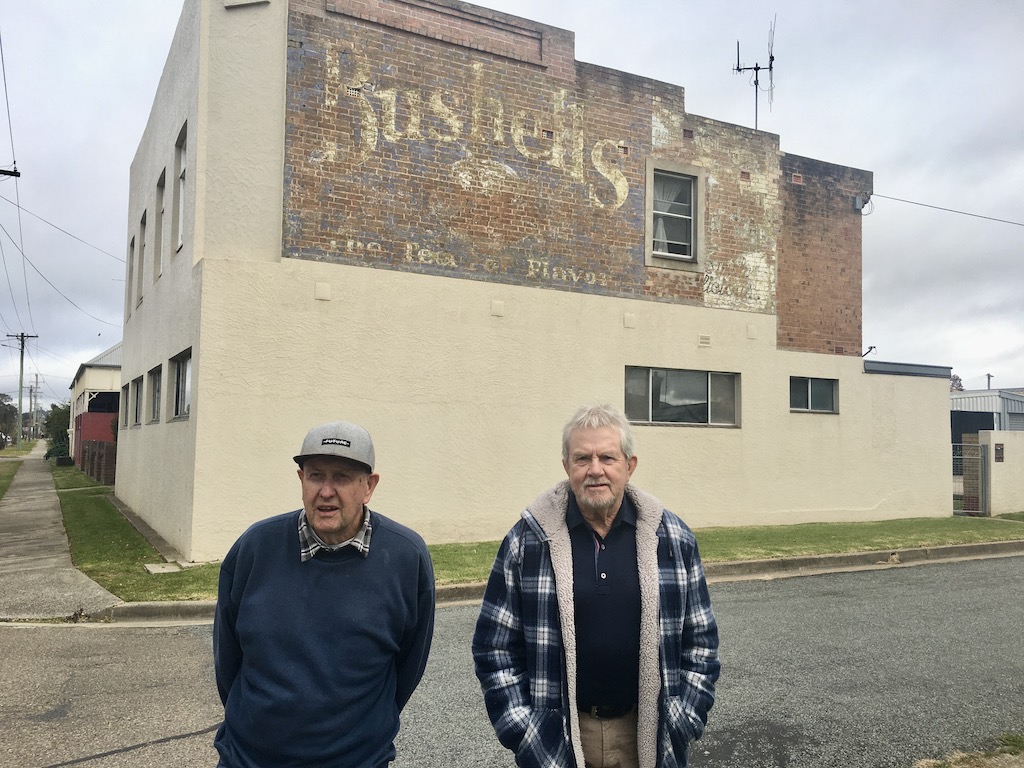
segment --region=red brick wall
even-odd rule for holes
[[[782,210],[780,156],[776,136],[686,113],[682,88],[573,60],[573,33],[450,0],[326,0],[291,0],[286,125],[284,256],[487,281],[774,313],[782,221],[796,228],[815,213],[792,216]],[[705,213],[701,228],[706,259],[704,271],[691,272],[645,266],[645,188],[648,157],[705,169]],[[801,248],[817,248],[815,238],[793,233],[789,252],[802,260]],[[830,243],[846,238],[828,229],[839,219],[821,216]],[[859,306],[860,284],[842,303]],[[800,349],[807,339],[795,337],[789,345]],[[804,204],[833,201],[807,196]],[[859,269],[859,228],[855,253]]]
[[[858,356],[862,354],[862,213],[854,208],[854,196],[873,191],[872,173],[790,155],[782,157],[781,194],[785,212],[779,243],[778,302],[778,347],[793,350]]]
[[[117,413],[97,413],[88,412],[77,415],[76,420],[76,434],[81,440],[86,441],[94,440],[104,442],[114,440],[113,427],[118,417]]]

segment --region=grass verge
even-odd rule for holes
[[[0,450],[0,458],[18,458],[23,457],[32,451],[38,441],[36,440],[23,440],[20,447],[16,447],[12,444]]]
[[[1024,758],[1024,733],[1006,733],[995,737],[996,747],[985,751],[973,753],[957,753],[939,760],[922,760],[915,763],[913,768],[1009,768],[1024,765],[1024,759],[1016,760],[1010,758]]]
[[[0,499],[5,494],[9,487],[17,470],[21,465],[21,461],[6,461],[0,463]]]
[[[873,522],[841,523],[810,523],[791,525],[699,529],[695,531],[703,560],[707,562],[761,559],[854,552],[881,551],[1024,539],[1024,529],[1018,519],[949,516],[938,518],[915,518]]]
[[[54,482],[57,489],[74,565],[92,579],[121,599],[129,602],[175,600],[215,600],[219,567],[218,563],[204,564],[170,573],[151,574],[145,569],[146,564],[163,563],[164,559],[109,501],[110,488],[99,484],[75,468],[53,467]]]
[[[50,464],[59,496],[75,566],[124,601],[183,600],[215,600],[219,563],[199,565],[170,573],[150,574],[144,565],[163,562],[163,558],[108,500],[110,488],[100,485],[74,467],[56,467]],[[887,550],[1024,539],[1024,512],[997,518],[959,517],[923,518],[861,523],[810,523],[794,525],[704,528],[696,531],[703,559],[708,562],[779,558],[794,556]],[[485,582],[500,542],[496,541],[429,545],[438,585]],[[16,462],[0,462],[0,489],[4,489],[4,472]]]

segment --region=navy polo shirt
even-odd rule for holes
[[[597,706],[630,707],[638,699],[639,659],[640,593],[636,549],[637,513],[631,501],[625,496],[610,530],[604,540],[596,533],[580,512],[575,495],[570,492],[566,517],[572,547],[576,637],[577,641],[577,701],[582,710]]]

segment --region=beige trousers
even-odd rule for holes
[[[635,707],[632,712],[621,718],[613,719],[600,719],[583,712],[579,714],[580,733],[586,768],[639,768],[637,745],[637,711]]]

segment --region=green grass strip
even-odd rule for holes
[[[165,562],[161,556],[112,504],[108,497],[112,489],[97,483],[74,467],[55,467],[50,463],[61,503],[75,566],[125,601],[216,599],[219,563],[209,563],[170,573],[149,574],[144,564]],[[880,551],[1011,540],[1024,540],[1024,512],[992,518],[954,516],[851,523],[810,523],[793,525],[702,528],[695,531],[705,563],[855,552]],[[496,541],[429,545],[438,585],[481,582],[487,579],[500,542]],[[6,490],[19,462],[0,462],[0,490]]]

